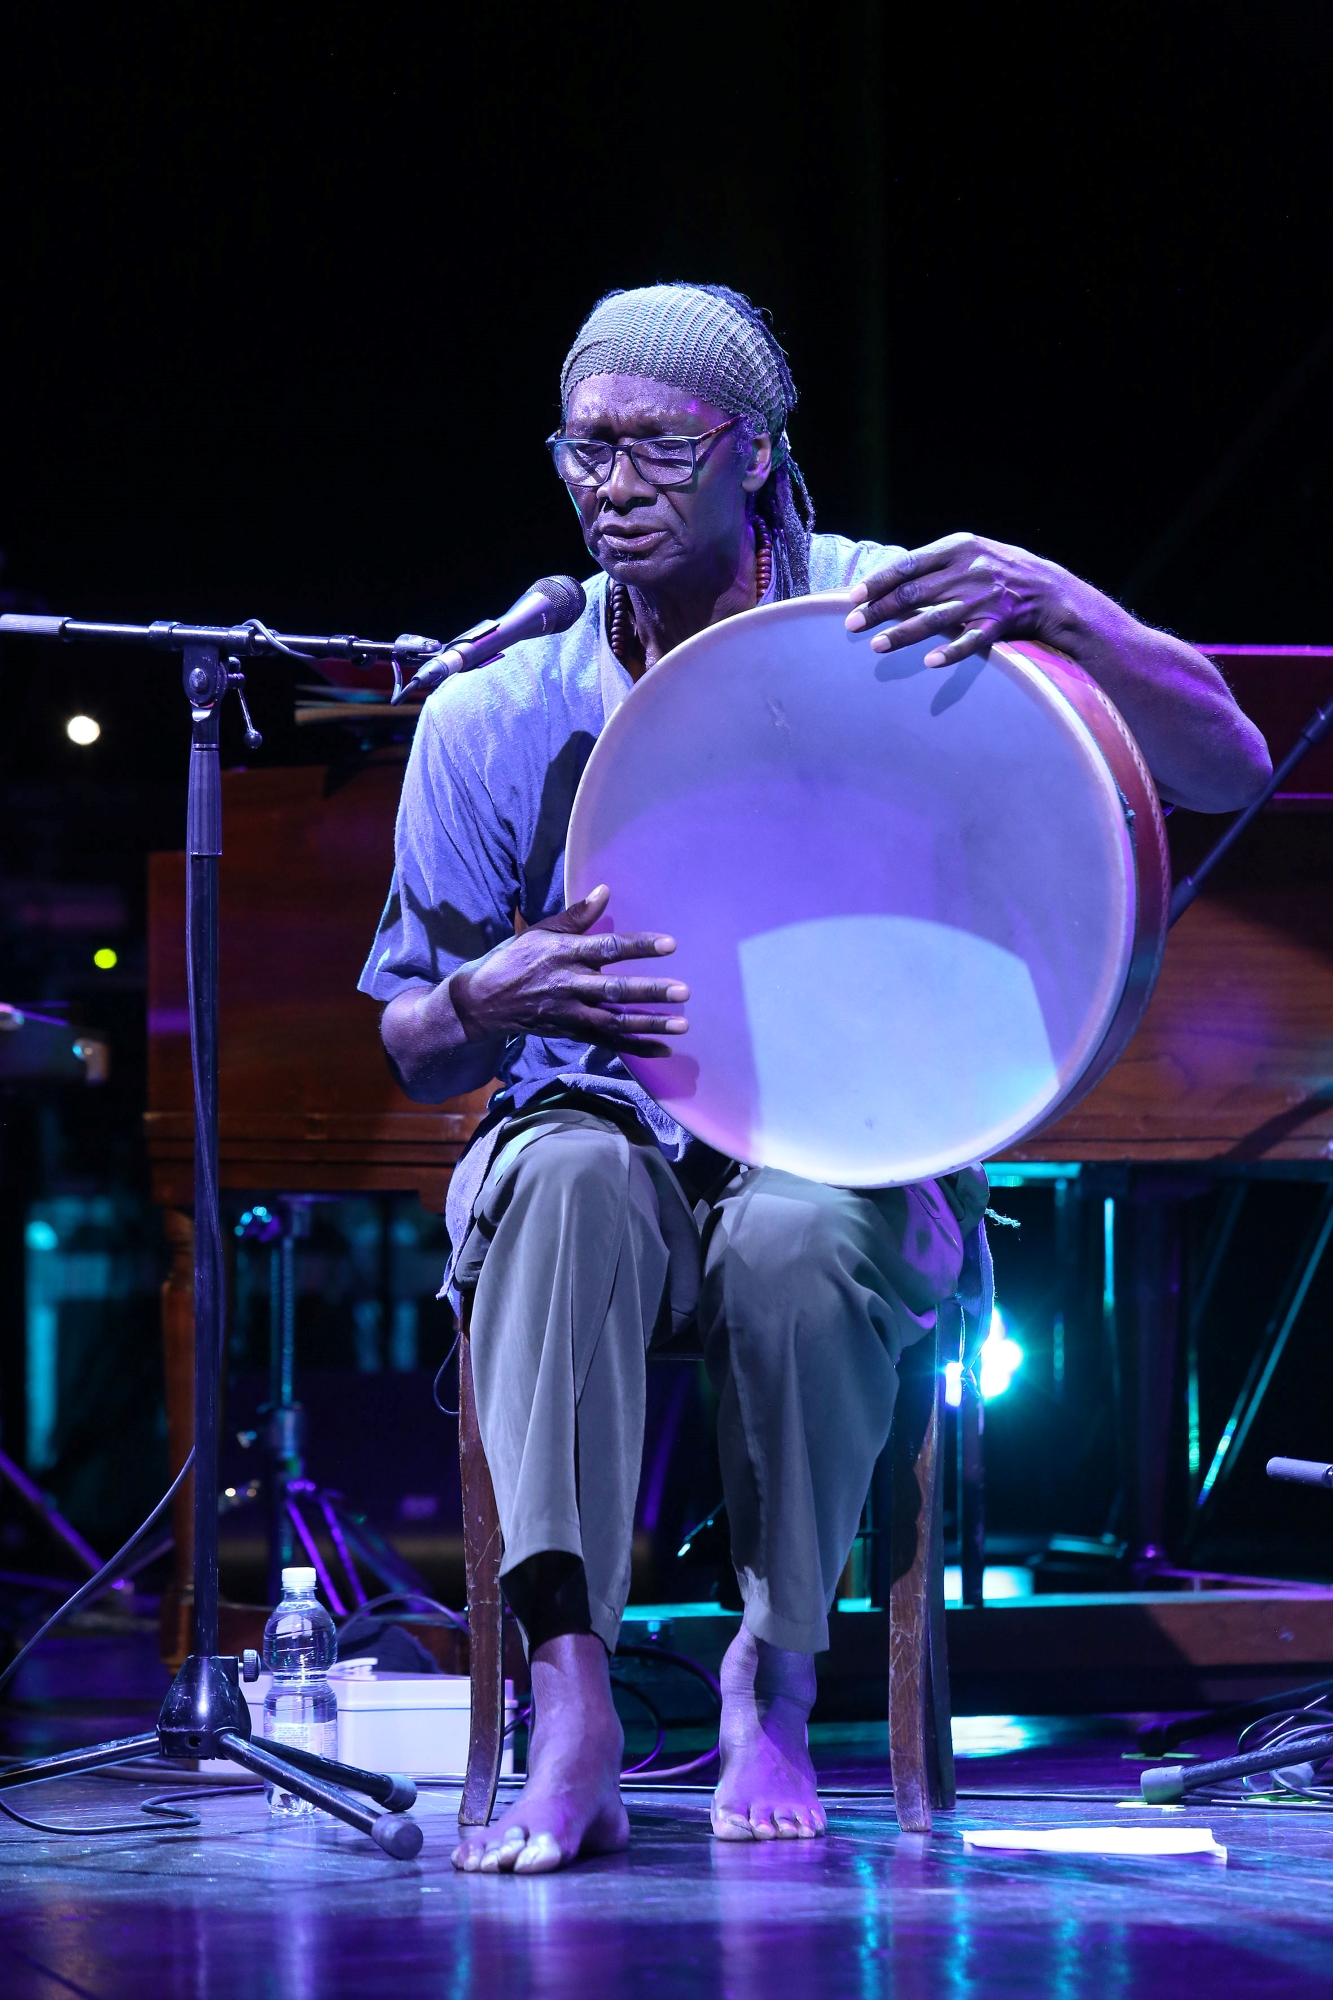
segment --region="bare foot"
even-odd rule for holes
[[[817,1799],[815,1773],[808,1750],[807,1718],[815,1696],[814,1656],[781,1650],[755,1638],[743,1624],[722,1662],[721,1675],[723,1702],[719,1739],[721,1773],[711,1806],[712,1830],[720,1840],[810,1839],[826,1833],[827,1819]]]
[[[618,1790],[624,1735],[612,1701],[606,1650],[594,1636],[566,1635],[541,1644],[532,1655],[533,1724],[529,1740],[527,1781],[517,1801],[490,1827],[467,1829],[452,1855],[453,1866],[465,1872],[547,1873],[583,1857],[623,1850],[629,1843],[629,1824]]]

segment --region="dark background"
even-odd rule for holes
[[[434,8],[356,5],[24,10],[0,43],[4,385],[0,541],[10,605],[113,618],[265,619],[291,629],[450,633],[509,602],[533,576],[587,563],[540,442],[556,423],[558,365],[581,316],[604,288],[676,277],[728,281],[770,309],[803,395],[791,432],[825,528],[916,543],[961,527],[1036,547],[1191,639],[1327,641],[1333,295],[1328,252],[1330,59],[1326,8],[1213,5],[914,9],[835,0],[824,6]],[[163,1473],[152,1290],[157,1242],[142,1159],[144,854],[181,843],[188,720],[171,660],[9,643],[0,662],[0,870],[0,997],[64,999],[111,1035],[112,1083],[8,1094],[0,1161],[0,1439],[15,1452],[23,1439],[22,1230],[32,1202],[112,1190],[132,1271],[81,1346],[53,1487],[98,1538],[132,1519]],[[1020,1528],[1061,1502],[1034,1482],[1017,1396],[997,1410],[992,1520]],[[260,664],[250,684],[267,762],[297,757],[291,671]],[[1033,1206],[1026,1266],[1004,1242],[1018,1301],[1042,1301],[1040,1209]],[[98,745],[74,749],[63,722],[84,708],[103,724]],[[1103,1452],[1085,1523],[1097,1526],[1114,1482]],[[118,950],[115,972],[93,971],[93,949]],[[325,1364],[353,1352],[345,1326]]]

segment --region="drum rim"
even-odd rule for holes
[[[1095,1031],[1088,1034],[1080,1063],[1059,1077],[1058,1086],[1044,1106],[1012,1134],[987,1145],[986,1156],[1006,1152],[1058,1118],[1066,1106],[1080,1096],[1080,1082],[1096,1061],[1124,1004],[1133,969],[1141,892],[1134,841],[1125,818],[1127,806],[1107,757],[1092,728],[1051,674],[1016,646],[997,640],[985,653],[997,657],[1008,678],[1023,683],[1078,746],[1097,783],[1122,860],[1123,903],[1120,946],[1113,975],[1106,979]],[[574,893],[575,843],[581,804],[587,812],[602,772],[628,728],[635,727],[645,702],[659,695],[667,683],[720,643],[732,644],[742,629],[821,614],[845,613],[854,607],[849,589],[815,593],[750,608],[691,635],[667,653],[635,683],[607,721],[593,745],[578,784],[570,814],[564,856],[564,886],[567,907]],[[830,1185],[874,1187],[910,1185],[950,1173],[975,1162],[975,1152],[956,1159],[942,1152],[939,1162],[914,1163],[911,1172],[894,1178],[844,1175]],[[660,1106],[668,1116],[709,1145],[717,1142],[697,1133],[672,1103]],[[630,1072],[651,1098],[651,1084],[636,1068]]]

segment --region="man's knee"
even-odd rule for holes
[[[726,1220],[710,1247],[713,1283],[705,1323],[705,1352],[716,1382],[734,1382],[747,1436],[766,1435],[765,1454],[788,1449],[773,1442],[777,1410],[796,1412],[804,1442],[794,1449],[818,1462],[820,1480],[843,1478],[829,1470],[835,1461],[844,1465],[854,1486],[865,1479],[888,1434],[896,1393],[895,1357],[902,1343],[901,1310],[879,1268],[877,1219],[865,1196],[766,1171]],[[775,1469],[769,1464],[765,1477],[771,1487]]]
[[[533,1209],[593,1222],[617,1216],[623,1203],[627,1178],[624,1139],[614,1131],[582,1126],[545,1133],[525,1146],[509,1166],[501,1156],[492,1172],[492,1185],[505,1207],[518,1204],[529,1214]],[[483,1204],[491,1200],[490,1186],[483,1195]]]
[[[852,1288],[865,1288],[875,1269],[875,1236],[883,1225],[856,1192],[805,1182],[786,1174],[767,1175],[740,1205],[733,1226],[728,1227],[720,1251],[727,1264],[725,1280],[729,1297],[754,1304],[770,1325],[818,1322],[827,1318]]]

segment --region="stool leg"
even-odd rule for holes
[[[928,1832],[932,1825],[931,1805],[950,1806],[954,1797],[944,1630],[941,1530],[942,1473],[940,1396],[936,1338],[929,1338],[904,1351],[893,1434],[892,1556],[889,1613],[889,1723],[891,1771],[896,1812],[903,1831]]]
[[[467,1772],[458,1816],[460,1826],[488,1825],[495,1801],[504,1741],[503,1607],[499,1580],[503,1546],[492,1482],[478,1427],[468,1331],[469,1301],[459,1345],[459,1441],[469,1628],[470,1726]]]
[[[951,1703],[948,1666],[944,1579],[944,1526],[945,1470],[943,1380],[939,1359],[941,1351],[938,1326],[932,1361],[934,1441],[933,1454],[934,1477],[927,1527],[929,1668],[926,1728],[927,1771],[931,1804],[943,1810],[952,1810],[956,1802],[956,1784],[951,1732]]]

